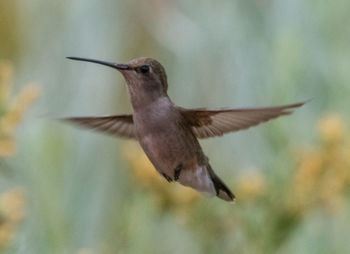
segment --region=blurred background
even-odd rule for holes
[[[349,127],[350,89],[350,2],[346,0],[324,1],[278,0],[228,1],[158,0],[136,1],[94,0],[88,1],[0,0],[0,253],[75,253],[79,254],[122,253],[350,253],[350,204],[349,200],[350,174],[350,131]],[[237,196],[236,205],[231,205],[216,198],[208,199],[178,184],[170,184],[157,174],[136,142],[106,136],[71,126],[55,120],[60,117],[122,114],[132,112],[124,81],[120,73],[103,66],[66,60],[66,56],[79,56],[123,63],[142,55],[158,59],[166,68],[169,81],[169,96],[178,104],[185,107],[223,107],[266,106],[312,100],[293,114],[245,131],[201,141],[204,151],[211,160],[211,164]]]

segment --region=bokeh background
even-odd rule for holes
[[[116,253],[350,253],[350,131],[349,127],[350,89],[350,1],[261,0],[203,1],[120,0],[90,1],[0,0],[0,253],[68,253],[87,254]],[[109,68],[87,63],[68,61],[65,56],[80,56],[123,63],[135,57],[146,56],[158,59],[167,69],[170,97],[178,104],[185,107],[220,107],[267,106],[312,100],[293,114],[245,131],[201,141],[213,167],[237,196],[236,205],[230,205],[218,199],[206,199],[190,189],[167,182],[155,172],[136,142],[110,137],[64,124],[54,119],[66,116],[84,116],[128,113],[132,111],[124,82],[120,74]]]

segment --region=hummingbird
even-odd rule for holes
[[[115,69],[122,74],[126,82],[134,114],[113,115],[109,116],[73,117],[63,119],[75,124],[111,135],[132,139],[136,139],[155,168],[168,182],[178,182],[183,185],[194,189],[209,197],[216,196],[221,199],[230,202],[234,202],[235,196],[227,186],[217,175],[212,168],[198,141],[198,140],[217,136],[245,129],[284,115],[288,115],[296,108],[302,106],[305,102],[279,106],[248,108],[224,108],[212,109],[202,108],[188,109],[175,105],[167,94],[168,85],[166,72],[163,66],[155,59],[143,57],[134,59],[124,64],[120,64],[92,59],[76,57],[66,57],[71,60],[84,61],[104,65]]]

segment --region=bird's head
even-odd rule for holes
[[[157,61],[151,58],[142,57],[134,59],[125,64],[119,64],[115,63],[91,59],[75,57],[68,57],[69,59],[74,60],[90,62],[99,64],[111,67],[120,71],[123,75],[127,83],[129,90],[131,94],[136,94],[144,92],[149,94],[158,95],[166,95],[168,86],[167,82],[167,78],[165,70],[161,64]]]

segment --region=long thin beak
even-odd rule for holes
[[[75,57],[67,57],[67,58],[72,60],[83,61],[95,63],[107,66],[120,70],[130,70],[130,67],[128,65],[124,64],[118,64],[110,62],[103,61],[91,59]]]

